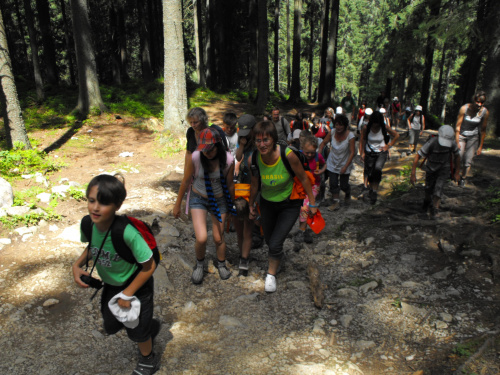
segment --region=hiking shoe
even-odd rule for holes
[[[294,241],[297,243],[303,243],[304,241],[304,231],[300,230],[299,231],[296,235],[295,234]]]
[[[270,293],[272,293],[276,291],[277,287],[276,281],[276,277],[274,275],[268,274],[267,275],[265,281],[265,292]]]
[[[369,192],[369,188],[365,186],[363,186],[363,188],[361,192],[357,197],[358,200],[362,200],[367,193]]]
[[[192,274],[191,280],[193,283],[194,284],[199,284],[202,282],[204,275],[204,271],[203,267],[204,263],[203,261],[197,261]]]
[[[340,207],[340,203],[339,199],[334,199],[333,202],[334,203],[330,206],[328,208],[329,211],[335,211],[339,209]]]
[[[311,233],[307,228],[304,233],[304,242],[308,244],[309,244],[313,243],[313,239],[311,235]]]
[[[458,184],[460,187],[465,187],[466,183],[465,179],[461,177]]]
[[[437,219],[435,218],[440,218],[440,213],[439,209],[433,206],[431,206],[430,209],[430,214],[431,218]]]
[[[369,198],[371,205],[374,205],[377,201],[377,197],[378,195],[376,191],[370,190],[369,194]]]
[[[249,259],[246,259],[242,257],[240,257],[239,270],[239,275],[246,276],[248,275],[249,265]]]
[[[153,352],[149,358],[148,358],[141,356],[141,358],[138,362],[136,367],[132,373],[132,375],[151,375],[155,373],[159,368],[160,366],[160,356],[156,355]]]
[[[222,261],[214,260],[214,264],[217,268],[221,279],[224,280],[228,279],[231,275],[231,271],[227,268],[225,259],[224,261]]]

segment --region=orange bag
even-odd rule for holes
[[[294,183],[291,195],[290,194],[290,198],[291,200],[300,199],[305,199],[307,196],[306,192],[301,182],[297,176],[295,176],[294,179]],[[315,178],[311,172],[309,171],[305,171],[305,172],[308,177],[311,184],[311,187],[315,182]]]
[[[245,199],[245,200],[249,201],[250,193],[250,186],[252,185],[248,184],[237,183],[233,186],[235,186],[235,199],[240,198],[240,197]]]
[[[312,230],[315,234],[319,234],[324,228],[325,226],[325,222],[319,210],[320,209],[318,209],[315,215],[311,217],[310,215],[307,219],[307,223]]]

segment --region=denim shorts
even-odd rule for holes
[[[205,198],[191,190],[190,194],[189,203],[189,209],[202,209],[211,212],[211,208],[210,203],[208,198]],[[224,196],[220,196],[222,197],[216,198],[217,205],[221,214],[225,214],[228,212],[226,200],[225,200]]]

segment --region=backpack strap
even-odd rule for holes
[[[281,159],[287,170],[293,179],[295,176],[295,174],[291,166],[287,157],[286,151],[287,147],[282,147],[280,144],[280,151]]]
[[[282,127],[285,137],[290,133],[288,132],[287,134],[286,128],[284,124],[284,119],[282,116],[280,120]]]

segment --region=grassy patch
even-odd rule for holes
[[[21,226],[33,226],[37,225],[41,220],[52,221],[58,221],[62,219],[61,215],[57,214],[51,209],[47,209],[44,213],[29,213],[24,215],[20,215],[8,216],[0,217],[0,222],[8,228],[13,228]]]
[[[469,357],[474,353],[475,353],[480,344],[478,341],[474,340],[469,342],[457,344],[452,350],[454,354],[460,357],[468,358]]]
[[[16,144],[12,150],[6,151],[0,151],[0,175],[8,179],[20,178],[21,175],[30,174],[37,172],[48,173],[56,171],[60,169],[65,165],[62,162],[54,160],[42,151],[31,149],[33,150],[24,150],[21,144]]]
[[[348,286],[357,287],[359,287],[368,283],[372,281],[377,281],[371,278],[357,278],[347,283]]]
[[[159,134],[155,140],[160,144],[160,148],[155,151],[155,155],[161,158],[165,158],[172,155],[184,150],[185,148],[185,137],[180,137],[168,131],[163,133]]]
[[[396,198],[401,196],[405,194],[411,190],[412,186],[410,179],[412,165],[408,164],[403,166],[399,173],[400,175],[396,181],[390,181],[391,186],[391,190],[389,196]]]
[[[489,212],[491,215],[491,223],[500,223],[500,187],[491,186],[487,190],[487,197],[480,203],[480,207],[484,210]]]
[[[209,105],[217,101],[237,101],[241,103],[247,103],[251,101],[251,96],[249,93],[242,91],[232,91],[228,93],[223,94],[217,93],[207,88],[198,87],[200,88],[195,89],[189,99],[189,107],[200,107]]]

